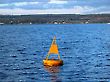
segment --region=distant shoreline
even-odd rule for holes
[[[7,24],[85,24],[100,23],[105,23],[110,24],[110,14],[90,14],[86,15],[74,14],[46,14],[42,15],[38,14],[40,15],[0,15],[0,25]]]

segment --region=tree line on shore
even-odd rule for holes
[[[110,23],[110,14],[90,14],[86,15],[74,14],[44,14],[40,15],[40,14],[38,15],[0,15],[0,24],[29,24],[27,23],[32,24],[77,24],[81,23],[79,24],[92,23]]]

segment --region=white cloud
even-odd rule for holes
[[[50,0],[49,3],[52,4],[65,4],[69,1],[59,0]]]
[[[31,5],[35,5],[39,3],[40,2],[16,2],[16,3],[4,4],[0,4],[0,7],[4,7],[13,5],[14,6],[20,6]]]
[[[13,5],[18,6],[23,6],[28,4],[28,2],[19,2],[17,3],[12,3]]]
[[[96,8],[88,6],[82,6],[84,7],[80,6],[74,6],[73,8],[67,9],[47,9],[43,10],[35,9],[31,10],[33,9],[29,10],[17,8],[13,9],[0,9],[0,14],[7,15],[21,15],[36,14],[89,14],[104,13],[110,13],[110,11],[104,11],[102,7]]]
[[[94,7],[86,6],[74,6],[73,11],[74,12],[77,14],[89,13],[90,12],[95,10],[95,8]]]
[[[14,3],[15,6],[19,6],[30,5],[35,5],[39,3],[37,2],[17,2],[19,3]]]
[[[9,5],[8,4],[0,4],[0,7],[4,7]]]

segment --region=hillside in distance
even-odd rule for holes
[[[110,14],[90,14],[86,15],[74,14],[44,14],[40,15],[41,14],[37,15],[0,15],[0,24],[83,24],[87,23],[85,24],[90,23],[110,23]]]

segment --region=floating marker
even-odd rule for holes
[[[58,47],[56,43],[56,37],[54,37],[54,38],[51,45],[48,53],[46,57],[43,61],[43,64],[46,66],[59,66],[63,65],[63,60],[60,59],[60,53],[59,55]],[[58,59],[49,59],[47,58],[51,55],[54,54],[58,55]]]

